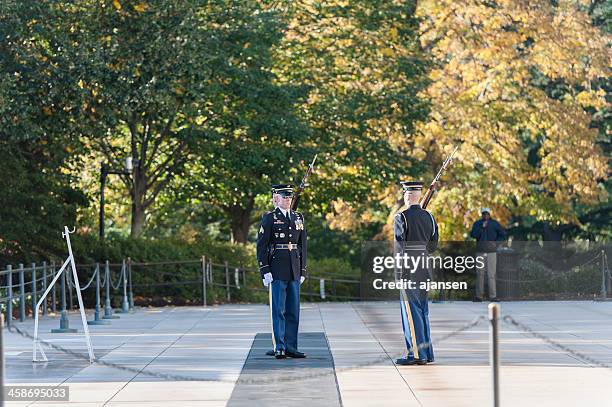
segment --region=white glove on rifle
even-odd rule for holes
[[[300,285],[305,281],[305,277],[303,276],[301,276],[300,279]]]
[[[264,277],[262,281],[263,281],[263,285],[266,287],[270,286],[269,285],[273,280],[272,274],[269,272],[265,274],[264,273]]]

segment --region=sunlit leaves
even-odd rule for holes
[[[435,151],[462,142],[458,161],[449,177],[452,183],[433,201],[433,207],[445,220],[446,236],[460,236],[474,219],[480,206],[494,206],[498,217],[505,221],[512,215],[528,214],[551,221],[575,221],[573,202],[594,202],[602,197],[598,183],[606,175],[606,162],[596,142],[597,131],[591,128],[591,114],[583,108],[602,109],[606,104],[603,91],[590,86],[591,82],[609,75],[610,55],[606,38],[592,24],[589,16],[570,1],[559,1],[556,6],[549,2],[500,0],[493,3],[473,0],[457,1],[420,1],[418,13],[423,17],[421,43],[436,57],[436,67],[431,73],[432,83],[424,93],[432,101],[432,113],[429,121],[420,124],[419,129],[423,136],[419,141],[425,154],[435,142]],[[550,81],[567,85],[561,98],[550,91]]]
[[[427,63],[419,48],[416,34],[418,23],[413,15],[414,2],[408,1],[315,1],[300,1],[290,8],[288,30],[278,52],[279,63],[275,69],[281,73],[281,80],[309,85],[310,94],[301,111],[313,130],[313,147],[321,153],[312,191],[313,200],[308,210],[326,217],[333,228],[348,229],[347,218],[352,218],[351,227],[384,222],[386,217],[380,210],[382,192],[399,179],[415,172],[411,150],[413,123],[427,114],[427,102],[416,95],[426,84],[425,75]]]

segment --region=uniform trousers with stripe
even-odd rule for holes
[[[428,302],[426,291],[418,290],[402,290],[400,303],[401,309],[402,325],[407,348],[408,350],[407,359],[412,360],[425,360],[429,362],[434,361],[434,354],[431,341]]]
[[[275,350],[284,350],[294,352],[298,350],[298,335],[300,304],[300,282],[295,280],[289,281],[274,280],[271,284],[271,312],[274,344]]]

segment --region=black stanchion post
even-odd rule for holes
[[[72,284],[70,284],[70,276],[69,274],[70,272],[66,270],[64,273],[64,277],[66,278],[68,291],[69,309],[74,309],[73,295]]]
[[[52,295],[52,300],[51,309],[54,314],[57,310],[56,306],[57,302],[56,293],[56,285],[55,283],[52,287],[51,291]],[[56,270],[55,266],[55,262],[51,262],[51,280],[55,279]]]
[[[610,274],[610,267],[608,264],[608,255],[604,250],[604,260],[606,271],[607,276],[608,274],[608,283],[607,288],[608,286],[608,292],[607,290],[608,294],[612,288],[612,274]]]
[[[25,320],[25,289],[24,272],[24,268],[22,263],[19,263],[19,274],[20,296],[20,322],[24,322]]]
[[[110,294],[110,290],[112,283],[111,281],[109,260],[106,260],[105,265],[105,303],[104,314],[103,319],[119,319],[119,316],[113,314],[113,310],[111,306]]]
[[[319,295],[321,300],[325,300],[326,298],[325,281],[326,280],[322,278],[320,279],[319,280]]]
[[[214,290],[212,290],[214,288],[213,277],[214,276],[213,271],[213,264],[212,259],[209,258],[207,264],[207,271],[208,275],[207,282],[207,286],[211,287],[213,298],[212,300],[213,304],[216,299],[216,294]]]
[[[125,260],[126,259],[122,260],[122,267],[121,272],[120,279],[122,283],[123,289],[122,304],[121,313],[129,313],[130,309],[129,306],[127,284],[127,264]]]
[[[0,407],[4,407],[4,378],[5,374],[4,353],[4,316],[0,313]]]
[[[96,299],[94,316],[94,320],[88,321],[88,325],[99,325],[108,324],[111,322],[100,318],[100,308],[101,304],[100,299],[100,268],[99,263],[96,263],[95,274],[96,272]]]
[[[42,282],[42,289],[43,293],[46,291],[47,287],[47,266],[46,261],[43,261],[42,264],[43,277]],[[44,317],[47,313],[47,307],[48,297],[45,297],[45,298],[42,304],[42,314]]]
[[[314,295],[312,286],[311,279],[308,279],[308,285],[309,283],[308,290],[310,293],[310,302],[313,302],[314,300]]]
[[[499,311],[499,304],[492,303],[488,305],[489,313],[489,319],[491,324],[490,329],[490,359],[492,378],[492,407],[499,407],[499,366],[500,362],[499,357],[499,332],[498,325],[500,312]]]
[[[602,276],[601,295],[601,296],[604,301],[607,297],[607,275],[605,265],[605,252],[602,248],[600,255],[600,260]]]
[[[13,292],[12,273],[13,273],[12,269],[12,265],[8,264],[7,267],[7,276],[8,296],[6,316],[6,320],[7,326],[11,327],[12,319],[12,306]]]
[[[73,333],[77,332],[77,329],[69,327],[69,320],[67,315],[66,304],[66,283],[65,274],[68,269],[66,268],[63,273],[65,273],[58,279],[61,281],[60,288],[61,305],[60,322],[60,327],[55,329],[50,330],[53,333]]]
[[[225,270],[226,290],[226,296],[227,302],[230,302],[231,300],[230,288],[229,277],[229,269],[228,262],[226,261],[224,262]]]
[[[134,308],[133,287],[132,284],[132,266],[131,257],[128,257],[128,272],[129,292],[129,308],[132,309]]]
[[[203,306],[207,306],[207,295],[206,288],[207,290],[206,263],[206,256],[202,256],[201,259],[202,282],[202,304]]]
[[[37,300],[37,282],[36,263],[31,263],[32,269],[32,278],[31,289],[32,291],[31,296],[32,314],[34,317],[34,311],[36,306]]]

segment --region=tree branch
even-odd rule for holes
[[[173,113],[168,119],[164,127],[159,135],[155,140],[153,146],[153,150],[150,156],[148,161],[143,162],[145,171],[149,169],[153,162],[157,154],[157,152],[164,139],[169,135],[170,128],[176,116],[176,113]]]
[[[146,159],[147,150],[151,132],[151,119],[146,117],[143,121],[143,136],[141,146],[140,158],[140,162],[144,163]]]
[[[166,160],[162,163],[154,170],[149,179],[149,184],[154,184],[164,171],[166,167],[171,165],[170,163],[175,159],[181,151],[185,148],[186,144],[184,141],[179,142],[177,147],[172,150],[167,156]]]
[[[175,161],[167,170],[164,179],[158,182],[153,189],[149,197],[145,198],[143,204],[145,208],[149,207],[154,201],[159,193],[163,190],[171,180],[174,174],[176,169],[177,169],[186,162],[186,158],[180,158]]]
[[[121,151],[116,147],[114,147],[103,140],[100,140],[98,143],[103,154],[111,166],[116,166],[118,165],[116,157]],[[132,189],[132,181],[130,177],[126,174],[118,174],[120,178],[124,184],[128,189]]]

